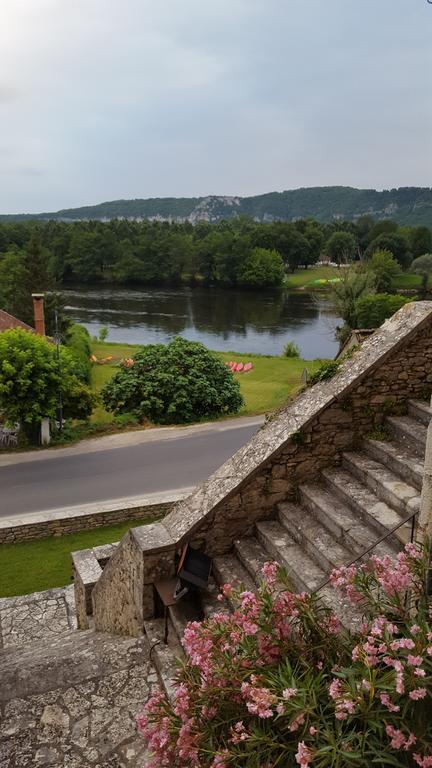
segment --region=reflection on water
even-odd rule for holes
[[[218,350],[280,355],[286,342],[291,339],[298,345],[305,359],[332,357],[336,354],[338,346],[334,338],[334,329],[338,322],[327,301],[310,294],[281,291],[241,291],[214,289],[190,288],[133,290],[122,288],[77,288],[64,291],[68,314],[73,320],[86,326],[92,335],[97,335],[101,327],[109,328],[108,341],[135,343],[165,343],[177,335],[202,342],[208,347]]]

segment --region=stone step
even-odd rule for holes
[[[303,505],[313,514],[320,523],[355,555],[359,555],[374,543],[379,536],[375,529],[371,528],[359,515],[322,485],[310,483],[300,486],[300,494]],[[389,543],[383,543],[376,548],[376,552],[381,556],[385,554],[393,556],[399,549],[399,544],[396,548]]]
[[[246,537],[234,542],[234,548],[238,558],[242,564],[246,569],[253,580],[256,586],[260,585],[263,579],[262,570],[265,563],[269,561],[269,556],[256,537]]]
[[[300,592],[305,591],[314,591],[326,579],[326,574],[292,537],[279,521],[265,521],[256,524],[257,537],[269,554],[269,559],[277,561],[286,571],[289,579],[294,589]]]
[[[178,667],[178,661],[184,657],[184,653],[179,641],[175,630],[170,621],[168,623],[168,633],[167,644],[164,643],[165,623],[164,618],[152,618],[154,619],[144,621],[144,628],[147,640],[150,647],[150,659],[153,663],[156,669],[160,684],[168,699],[172,699],[173,695],[173,687],[172,682],[176,674]]]
[[[217,584],[220,589],[227,583],[237,588],[239,587],[246,591],[255,591],[256,587],[255,583],[250,576],[248,572],[234,553],[218,556],[213,559],[213,574]],[[221,603],[219,603],[219,612],[223,605],[233,612],[236,608],[236,602],[229,597]]]
[[[408,403],[408,415],[423,423],[424,425],[428,426],[432,416],[432,411],[429,404],[425,401],[409,400]]]
[[[148,658],[148,645],[145,637],[135,638],[115,636],[104,633],[91,631],[70,630],[35,642],[30,645],[6,649],[0,653],[0,703],[61,688],[66,689],[96,678],[103,678],[122,670],[143,664]]]
[[[403,521],[403,517],[394,509],[384,502],[379,500],[372,491],[344,469],[334,468],[322,470],[322,476],[330,490],[342,501],[361,517],[375,532],[376,539],[382,536],[399,523]],[[400,528],[394,533],[389,535],[387,541],[394,545],[403,544],[408,540],[406,531]]]
[[[380,463],[395,471],[405,481],[421,492],[423,476],[423,461],[405,446],[398,443],[380,441],[368,439],[364,441],[364,449],[367,454]]]
[[[353,551],[338,541],[336,537],[327,530],[310,512],[305,514],[305,509],[299,506],[285,502],[278,505],[278,513],[281,524],[287,529],[290,534],[305,550],[325,572],[329,572],[334,568],[347,563],[353,559],[354,555]]]
[[[199,598],[196,599],[186,596],[177,603],[168,607],[168,614],[179,644],[181,645],[185,628],[190,621],[198,621],[202,619],[203,613],[199,605]]]
[[[246,590],[251,591],[255,590],[255,583],[252,579],[249,573],[235,554],[231,553],[223,556],[218,556],[213,559],[213,574],[216,581],[220,588],[225,584],[230,584],[236,587],[242,587]]]
[[[359,626],[360,618],[349,604],[341,599],[339,595],[326,583],[329,575],[326,571],[319,567],[315,561],[308,555],[302,547],[293,540],[287,530],[278,521],[266,521],[257,524],[257,534],[274,561],[275,560],[284,568],[290,581],[298,592],[306,591],[311,592],[318,591],[325,604],[334,611],[344,626],[348,628],[353,628]]]
[[[376,496],[405,517],[411,512],[418,511],[420,504],[420,497],[417,489],[406,483],[388,467],[376,461],[364,453],[345,452],[342,456],[342,466],[355,477],[370,488]]]
[[[391,434],[396,440],[409,449],[411,448],[417,455],[423,458],[425,450],[427,427],[423,424],[409,416],[389,416],[386,420],[386,424],[389,429]]]
[[[211,577],[208,584],[207,590],[202,590],[200,594],[200,599],[202,611],[204,618],[208,618],[214,614],[226,611],[226,602],[221,602],[217,599],[220,592],[219,587],[213,577]]]

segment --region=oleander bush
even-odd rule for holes
[[[153,756],[147,768],[225,768],[229,766],[255,768],[288,768],[292,766],[319,768],[432,766],[432,646],[431,605],[426,588],[430,547],[411,544],[396,559],[371,557],[366,564],[333,570],[331,578],[336,604],[348,603],[359,620],[357,631],[348,633],[318,595],[291,593],[284,572],[271,562],[263,567],[263,581],[256,594],[226,584],[220,597],[234,608],[232,613],[223,610],[202,622],[190,622],[183,636],[186,659],[179,667],[171,703],[155,690],[137,721]]]

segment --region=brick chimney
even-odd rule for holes
[[[40,293],[33,293],[32,295],[34,310],[34,316],[35,330],[38,335],[45,336],[45,330],[44,307],[44,294]]]

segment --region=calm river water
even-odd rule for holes
[[[181,287],[169,289],[156,288],[137,290],[122,288],[72,288],[64,291],[69,316],[86,327],[92,335],[97,335],[101,327],[109,328],[108,341],[145,344],[150,343],[166,343],[178,334],[191,340],[200,341],[214,350],[280,355],[286,342],[291,339],[299,346],[303,359],[334,357],[339,347],[334,338],[334,331],[338,321],[326,299],[302,292],[243,291]]]

